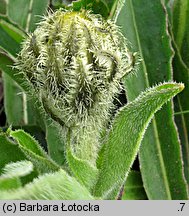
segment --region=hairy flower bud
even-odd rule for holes
[[[113,106],[113,100],[115,96],[121,89],[120,82],[123,77],[133,69],[133,56],[128,50],[126,42],[116,25],[110,21],[106,21],[99,15],[95,15],[83,10],[79,12],[59,10],[53,14],[49,14],[38,26],[34,33],[29,36],[23,44],[23,48],[18,58],[17,68],[23,72],[38,96],[46,113],[63,127],[67,128],[71,133],[70,140],[72,149],[79,158],[95,161],[98,147],[100,133],[108,119],[110,111]]]

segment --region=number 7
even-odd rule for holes
[[[181,206],[182,204],[181,211],[182,211],[185,205],[185,203],[180,203]]]

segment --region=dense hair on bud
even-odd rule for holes
[[[41,102],[46,113],[63,127],[67,128],[71,133],[70,140],[72,149],[78,157],[88,160],[95,161],[99,145],[98,141],[101,131],[109,118],[109,113],[113,106],[113,100],[116,95],[121,89],[120,80],[133,69],[133,56],[129,51],[127,47],[126,41],[115,24],[110,21],[106,21],[99,15],[95,15],[83,10],[79,12],[58,10],[54,13],[47,16],[38,26],[34,33],[30,35],[23,44],[23,48],[18,58],[17,67],[21,71],[23,71],[26,79],[28,79],[31,85]]]

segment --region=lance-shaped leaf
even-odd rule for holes
[[[0,19],[0,35],[1,33],[0,42],[0,47],[4,50],[0,50],[0,69],[5,73],[3,77],[4,81],[5,105],[5,110],[8,124],[17,125],[34,124],[36,121],[34,113],[32,104],[28,101],[26,96],[22,89],[13,81],[15,81],[22,87],[25,89],[27,88],[22,79],[22,75],[17,70],[12,68],[13,67],[16,55],[20,50],[20,44],[24,37],[24,33],[13,25],[5,21]],[[8,78],[7,74],[10,76]],[[31,114],[32,115],[28,115],[28,113]]]
[[[0,47],[4,49],[8,53],[15,57],[20,50],[21,41],[25,35],[25,32],[32,31],[35,29],[36,23],[42,18],[38,15],[43,15],[47,8],[49,1],[47,0],[42,1],[30,0],[9,0],[11,1],[6,1],[7,5],[6,17],[0,19]],[[15,86],[14,82],[11,79],[4,77],[5,89],[4,87],[6,105],[5,109],[9,124],[17,125],[22,124],[20,125],[31,124],[36,124],[36,120],[37,118],[35,114],[36,112],[31,101],[28,100],[26,94],[21,92],[23,91],[20,88]],[[13,111],[13,107],[17,106],[17,111],[19,115]],[[11,77],[15,80],[18,81],[17,77]],[[23,12],[18,13],[18,8]],[[19,85],[23,86],[23,83],[20,82]],[[9,67],[5,72],[10,71]],[[17,73],[16,69],[13,74]],[[14,23],[15,25],[10,24]],[[19,27],[19,29],[15,27]]]
[[[137,154],[146,129],[148,125],[152,119],[155,112],[159,110],[162,106],[165,103],[178,93],[184,88],[183,84],[169,83],[165,83],[150,89],[143,93],[133,101],[120,110],[116,116],[107,140],[100,172],[98,181],[95,187],[94,195],[102,197],[106,199],[115,199],[121,187],[125,181],[131,166]]]
[[[0,199],[21,199],[52,200],[90,200],[94,199],[87,189],[83,186],[78,183],[75,178],[69,176],[65,171],[61,170],[52,174],[46,174],[36,179],[31,183],[26,185],[25,187],[10,191],[10,189],[8,192],[4,191],[0,191]]]
[[[137,76],[133,76],[129,79],[126,80],[125,84],[127,91],[127,99],[130,101],[134,100],[143,90],[160,82],[169,81],[172,79],[172,65],[173,51],[171,45],[171,39],[168,33],[168,19],[166,9],[163,4],[164,1],[148,1],[147,5],[145,0],[127,0],[127,3],[122,11],[119,18],[119,22],[123,27],[123,33],[131,43],[134,50],[139,52],[142,60]],[[152,123],[148,128],[143,139],[139,154],[139,160],[144,186],[149,199],[186,199],[186,186],[183,171],[179,137],[173,117],[173,104],[170,102],[159,112],[155,116]],[[178,72],[180,73],[180,68]]]
[[[19,147],[28,159],[29,160],[34,164],[39,172],[39,173],[43,173],[56,171],[60,169],[60,167],[53,161],[50,158],[46,153],[40,146],[38,142],[31,136],[22,130],[18,130],[14,131],[11,131],[10,134],[18,143],[19,145]]]
[[[188,137],[189,131],[189,100],[186,100],[189,94],[189,61],[188,63],[189,57],[189,31],[187,27],[187,23],[189,18],[188,10],[189,10],[189,0],[180,0],[182,1],[175,0],[173,6],[170,11],[169,21],[170,25],[170,30],[173,40],[173,46],[175,51],[175,55],[173,61],[173,75],[174,79],[178,82],[182,82],[185,84],[185,88],[182,93],[178,95],[174,101],[175,109],[175,118],[179,133],[182,146],[183,159],[184,165],[184,173],[189,187],[189,135]]]
[[[22,91],[13,80],[14,80],[19,81],[20,84],[21,82],[20,75],[16,76],[15,77],[15,72],[11,67],[13,66],[14,58],[20,49],[20,43],[23,39],[23,35],[21,31],[16,28],[16,27],[5,21],[0,19],[0,48],[1,48],[7,51],[6,52],[1,50],[0,51],[0,70],[4,71],[10,75],[13,79],[12,81],[12,79],[5,74],[4,75],[4,96],[5,110],[8,124],[21,125],[27,123],[26,106],[25,107],[26,104],[24,94],[21,94]],[[12,57],[9,56],[11,55]]]
[[[173,65],[174,71],[173,70],[174,75],[174,79],[178,82],[183,82],[185,86],[185,88],[183,92],[176,97],[174,101],[175,115],[175,120],[177,125],[182,146],[182,151],[184,167],[184,171],[185,177],[189,187],[189,100],[185,99],[188,97],[189,93],[189,70],[183,62],[181,58],[178,50],[176,50],[176,53],[173,61]]]
[[[23,90],[28,91],[28,86],[26,82],[27,81],[23,79],[23,74],[21,73],[16,69],[12,67],[14,63],[14,60],[5,52],[1,50],[0,51],[0,69],[4,72],[3,76],[4,82],[4,92],[5,100],[4,98],[5,110],[8,124],[16,125],[35,124],[37,120],[40,124],[41,122],[38,113],[38,111],[36,107],[34,108],[31,98],[28,100]],[[35,115],[32,114],[35,112]]]

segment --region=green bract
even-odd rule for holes
[[[127,47],[126,41],[115,24],[110,21],[106,21],[99,15],[94,15],[87,11],[78,12],[58,10],[57,12],[48,15],[38,26],[34,33],[29,36],[24,43],[17,63],[19,70],[24,72],[25,76],[31,84],[32,88],[35,92],[40,100],[46,113],[63,127],[66,133],[72,148],[76,155],[80,158],[95,161],[98,147],[98,141],[100,134],[108,119],[109,113],[113,106],[113,100],[115,96],[121,89],[120,83],[121,79],[133,69],[133,61],[134,55],[130,53]]]

